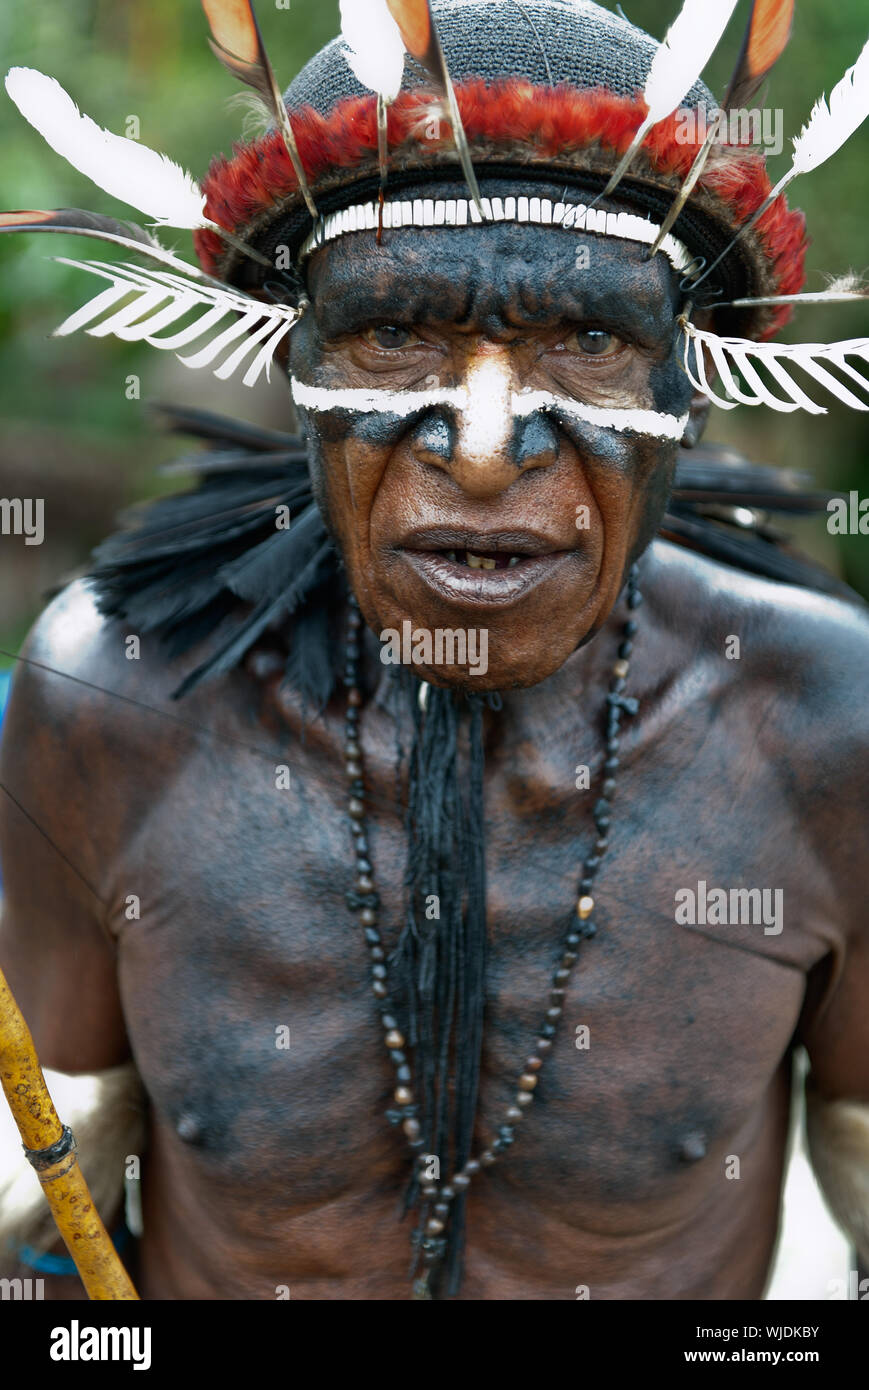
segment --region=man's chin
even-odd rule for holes
[[[373,585],[361,585],[356,590],[366,623],[379,642],[381,663],[404,666],[418,679],[432,685],[473,694],[534,687],[553,675],[601,624],[600,575],[588,592],[586,585],[567,585],[547,602],[539,591],[501,611],[488,605],[464,604],[459,607],[436,602],[414,603],[412,594],[397,595],[383,584],[376,615],[368,607]]]
[[[484,673],[479,670],[473,671],[469,668],[449,667],[431,667],[415,664],[410,666],[411,673],[419,680],[434,686],[471,696],[534,687],[555,673],[571,653],[566,653],[563,660],[553,663],[550,655],[544,660],[527,665],[503,664],[489,667]]]
[[[432,625],[405,617],[395,619],[395,625],[376,629],[380,650],[380,660],[385,665],[402,665],[415,677],[432,685],[473,694],[527,688],[537,685],[555,673],[586,638],[586,633],[570,630],[557,613],[542,622],[537,619],[522,626],[519,631],[501,628],[483,613],[475,626],[462,626],[454,621],[451,627]]]

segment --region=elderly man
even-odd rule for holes
[[[776,1238],[795,1046],[810,1054],[817,1165],[855,1239],[868,1239],[858,1177],[869,1155],[869,1055],[864,847],[867,623],[858,605],[800,586],[801,568],[760,538],[732,565],[720,523],[687,523],[670,501],[679,453],[700,440],[710,402],[683,370],[688,299],[693,327],[768,335],[779,309],[716,310],[689,286],[769,191],[760,161],[712,164],[660,254],[648,249],[685,172],[683,155],[655,132],[612,194],[599,195],[638,123],[652,41],[596,6],[534,0],[523,6],[444,2],[434,6],[485,211],[481,218],[419,73],[390,114],[385,206],[404,202],[408,217],[383,216],[374,111],[335,44],[309,63],[287,97],[320,226],[313,229],[285,148],[274,133],[211,170],[208,215],[286,274],[275,277],[210,230],[197,234],[205,270],[268,303],[279,297],[305,310],[282,345],[306,447],[211,421],[193,423],[219,441],[195,494],[162,502],[102,551],[95,577],[57,597],[31,635],[16,679],[3,746],[0,839],[5,884],[1,958],[48,1067],[97,1073],[133,1058],[148,1100],[142,1232],[129,1263],[143,1298],[759,1299]],[[799,287],[802,229],[781,203],[722,263],[721,297],[775,297]]]

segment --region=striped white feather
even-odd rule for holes
[[[850,137],[869,115],[869,39],[859,57],[832,90],[828,105],[823,95],[815,105],[808,121],[793,141],[794,153],[790,168],[777,183],[768,196],[739,230],[728,245],[692,284],[696,287],[707,279],[745,233],[754,227],[770,206],[787,188],[795,178],[818,167],[834,154]]]
[[[105,192],[153,218],[156,223],[186,230],[211,225],[204,214],[205,198],[195,180],[180,165],[137,141],[110,133],[84,114],[56,80],[32,69],[14,66],[5,78],[6,91],[21,113],[54,150]]]
[[[652,61],[643,92],[648,111],[629,148],[616,168],[601,196],[612,194],[649,130],[675,110],[701,74],[721,38],[735,8],[736,0],[685,0],[682,9],[668,30]]]
[[[791,169],[785,177],[787,182],[801,174],[813,170],[834,154],[856,130],[869,115],[869,39],[854,65],[849,68],[830,93],[829,104],[823,96],[817,101],[805,126],[793,140],[794,153]]]
[[[803,409],[812,414],[823,414],[827,411],[807,394],[794,374],[795,369],[804,373],[845,405],[860,411],[869,411],[869,379],[846,359],[855,358],[869,364],[869,338],[850,339],[830,344],[790,344],[760,343],[740,338],[724,337],[696,328],[682,316],[679,321],[685,337],[684,368],[693,385],[721,408],[732,409],[739,404],[768,406],[784,414]],[[726,397],[716,394],[709,381],[705,356],[708,352]],[[768,373],[783,393],[784,398],[774,392],[759,371],[758,366]],[[866,394],[866,400],[856,394],[841,379],[842,375],[854,383]]]
[[[377,93],[387,105],[397,98],[403,76],[405,49],[398,26],[390,13],[385,0],[340,0],[341,31],[348,48],[343,56],[362,85]]]
[[[94,337],[112,336],[127,342],[143,342],[158,349],[177,351],[180,361],[192,369],[211,367],[218,379],[227,380],[256,352],[241,381],[248,386],[254,385],[264,371],[268,380],[274,351],[301,315],[298,310],[254,300],[243,294],[168,272],[128,264],[114,265],[57,258],[64,264],[79,268],[108,281],[110,285],[56,328],[54,336],[65,336],[82,329]],[[163,331],[196,310],[201,310],[195,320],[166,335]],[[236,316],[214,336],[210,336],[229,315]],[[179,350],[196,345],[196,350],[183,357]],[[212,365],[230,348],[229,352],[217,366]]]

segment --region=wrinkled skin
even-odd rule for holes
[[[594,635],[614,604],[632,560],[647,547],[663,512],[675,464],[677,444],[539,415],[506,431],[499,447],[479,447],[474,421],[445,409],[399,420],[380,414],[306,414],[318,496],[339,544],[364,615],[373,630],[400,629],[404,618],[424,628],[487,627],[490,669],[472,681],[478,690],[534,685],[558,669],[579,643]],[[689,440],[699,432],[707,404],[693,396],[674,349],[679,279],[662,255],[649,261],[641,245],[538,227],[491,226],[458,233],[453,229],[389,232],[378,249],[370,237],[348,236],[315,257],[308,277],[314,308],[293,336],[290,369],[311,386],[413,390],[460,385],[475,370],[492,364],[514,390],[547,390],[594,405],[691,415]],[[435,545],[415,542],[414,531],[457,524],[484,537],[528,532],[537,552],[549,552],[547,572],[514,603],[451,600],[431,590],[407,555]],[[423,667],[417,673],[444,685],[468,682],[464,670]],[[588,507],[588,527],[577,529],[577,507]]]
[[[396,1221],[409,1152],[384,1117],[394,1083],[371,995],[365,944],[342,899],[354,876],[343,767],[344,703],[340,694],[302,736],[300,704],[275,673],[284,635],[276,634],[233,676],[191,694],[180,711],[166,699],[198,654],[171,661],[148,639],[140,663],[124,659],[124,624],[102,622],[79,585],[57,599],[32,634],[25,655],[214,731],[210,737],[31,667],[19,669],[4,735],[0,777],[76,869],[75,873],[7,800],[0,801],[0,845],[6,888],[0,954],[47,1066],[97,1070],[134,1055],[150,1098],[150,1146],[144,1166],[145,1232],[132,1268],[145,1298],[271,1298],[406,1299],[409,1227]],[[862,853],[866,716],[852,694],[866,685],[868,624],[856,608],[751,578],[656,541],[641,558],[643,605],[628,687],[641,706],[625,735],[610,849],[597,884],[599,935],[581,949],[559,1036],[514,1149],[471,1187],[464,1299],[573,1300],[580,1284],[596,1299],[760,1298],[776,1230],[793,1044],[805,1042],[822,1095],[869,1101],[868,962]],[[395,773],[397,727],[375,633],[402,620],[455,626],[457,609],[417,581],[400,544],[410,526],[458,523],[486,531],[533,527],[568,553],[523,599],[488,611],[491,685],[507,691],[502,712],[486,715],[486,797],[491,955],[477,1148],[492,1138],[536,1034],[555,954],[593,836],[590,793],[575,790],[577,764],[600,776],[602,703],[625,613],[616,601],[627,567],[654,531],[674,462],[674,446],[558,426],[552,457],[462,450],[460,420],[451,460],[390,424],[321,415],[311,419],[321,490],[367,619],[361,732],[383,935],[391,949],[402,921],[404,834]],[[612,394],[627,405],[684,413],[689,399],[672,357],[673,277],[623,245],[600,247],[592,277],[574,286],[550,234],[485,230],[442,243],[419,235],[374,255],[369,238],[350,238],[320,256],[310,275],[318,309],[294,338],[292,369],[307,382],[369,384],[376,369],[359,356],[371,292],[385,297],[376,324],[409,314],[424,346],[413,366],[378,365],[378,384],[461,374],[468,355],[505,349],[521,383]],[[699,881],[783,889],[785,928],[675,926],[674,893]],[[619,366],[549,358],[566,313],[634,343]],[[574,505],[587,499],[599,523],[578,544]],[[291,765],[290,791],[275,789],[274,766]],[[578,1024],[590,1026],[590,1049],[572,1046]],[[47,1296],[70,1296],[70,1282],[48,1280]],[[730,635],[741,636],[741,660],[725,659]],[[431,678],[469,684],[461,671],[437,670]],[[141,918],[125,917],[127,895],[140,896]],[[281,1025],[290,1026],[290,1049],[274,1046]]]

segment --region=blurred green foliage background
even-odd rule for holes
[[[0,646],[14,650],[43,603],[42,594],[87,560],[91,546],[111,530],[118,507],[167,488],[155,469],[184,446],[154,431],[144,410],[147,399],[173,400],[285,428],[290,423],[288,389],[278,379],[252,390],[183,368],[171,355],[83,336],[52,340],[51,329],[97,291],[91,278],[51,257],[116,259],[111,248],[84,239],[9,235],[0,238],[0,496],[45,497],[46,543],[27,548],[19,537],[0,542]],[[239,140],[245,116],[233,82],[207,49],[205,19],[196,0],[5,0],[0,11],[0,57],[4,71],[14,64],[33,66],[57,78],[89,115],[121,134],[130,115],[139,117],[141,141],[174,157],[200,177],[212,156]],[[828,416],[783,415],[761,408],[714,412],[709,437],[728,442],[756,460],[808,469],[826,486],[869,494],[869,418],[831,403]],[[766,104],[784,109],[785,150],[769,166],[775,178],[787,167],[789,143],[821,91],[828,91],[856,58],[866,37],[867,0],[798,0],[793,38],[770,83]],[[806,211],[811,237],[808,286],[823,288],[822,272],[865,271],[869,262],[866,234],[869,124],[823,168],[795,184],[791,200]],[[133,215],[83,180],[28,127],[4,93],[0,92],[0,207],[9,208],[87,207],[121,216]],[[269,53],[284,86],[312,53],[339,30],[337,0],[260,0],[258,11]],[[801,524],[797,539],[869,595],[869,537],[831,538],[820,520]],[[784,338],[819,341],[867,335],[867,312],[862,305],[800,310]],[[714,91],[722,92],[738,49],[749,5],[743,0],[705,77]],[[680,0],[624,0],[626,17],[661,38]],[[193,256],[188,233],[166,233],[181,256]],[[129,377],[139,377],[141,400],[130,399]]]

